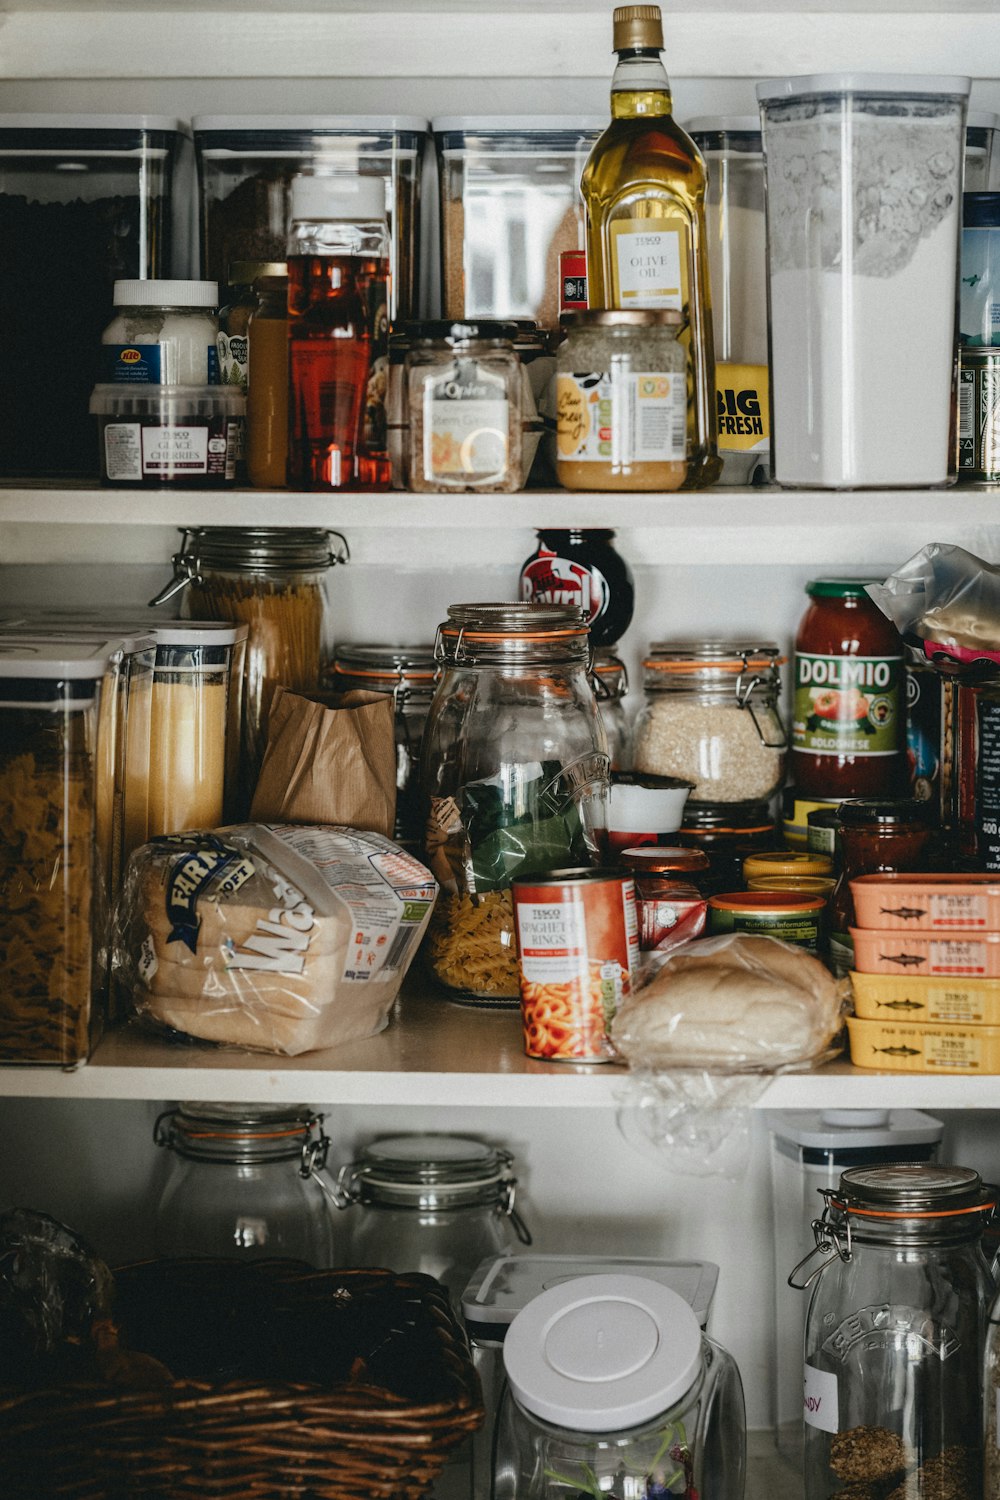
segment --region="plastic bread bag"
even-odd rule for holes
[[[893,622],[905,641],[920,651],[944,675],[971,678],[992,676],[1000,671],[1000,568],[952,544],[932,543],[924,547],[880,584],[868,585],[867,592],[882,612]]]
[[[438,889],[432,876],[417,860],[380,834],[322,825],[243,824],[212,832],[193,832],[156,839],[136,850],[129,862],[118,918],[114,960],[116,981],[140,1015],[159,1025],[205,1041],[291,1055],[361,1039],[382,1030],[428,922]]]

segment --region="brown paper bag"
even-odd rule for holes
[[[337,824],[393,837],[396,796],[396,761],[393,696],[360,690],[310,697],[277,687],[269,716],[267,745],[250,812],[252,821]]]

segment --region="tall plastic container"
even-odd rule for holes
[[[283,261],[290,222],[290,188],[293,177],[303,172],[372,175],[384,182],[384,206],[391,237],[391,316],[394,322],[416,317],[420,242],[419,181],[428,128],[426,120],[408,116],[251,116],[201,115],[192,120],[200,190],[200,235],[203,274],[227,284],[230,264],[239,261]]]
[[[1000,115],[989,111],[970,110],[967,117],[964,172],[964,192],[1000,191]]]
[[[0,347],[0,478],[94,478],[98,470],[93,424],[88,411],[89,394],[100,376],[102,330],[112,317],[115,280],[187,276],[189,254],[190,136],[177,119],[149,115],[0,114]]]
[[[968,78],[841,73],[777,79],[758,84],[766,165],[768,270],[774,479],[782,485],[823,489],[943,485],[956,479],[953,409],[962,175]]]
[[[787,1284],[787,1275],[810,1243],[812,1222],[820,1217],[824,1204],[822,1191],[837,1187],[842,1170],[879,1162],[926,1162],[936,1159],[943,1133],[941,1122],[922,1112],[907,1110],[829,1110],[821,1111],[774,1111],[765,1115],[770,1134],[770,1169],[776,1277],[773,1357],[775,1374],[775,1439],[780,1452],[793,1461],[801,1462],[803,1447],[803,1344],[807,1299]]]

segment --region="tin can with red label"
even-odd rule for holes
[[[556,871],[544,876],[517,878],[512,884],[525,1050],[528,1056],[552,1061],[607,1062],[615,1056],[609,1035],[610,1025],[623,999],[630,995],[638,954],[638,941],[634,881],[622,871],[585,869]]]

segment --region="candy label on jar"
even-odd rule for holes
[[[835,1374],[806,1364],[804,1368],[804,1419],[807,1425],[831,1433],[837,1433],[839,1424],[837,1378]]]
[[[793,720],[793,747],[796,752],[815,755],[867,757],[894,756],[899,754],[902,657],[828,656],[800,652],[796,654]]]
[[[560,373],[557,378],[557,443],[561,461],[601,463],[627,467],[637,463],[683,461],[686,449],[686,381],[684,373],[650,372],[615,373],[591,372],[583,373]]]

